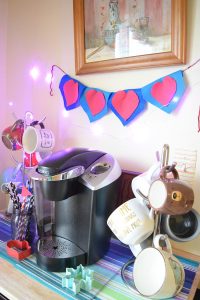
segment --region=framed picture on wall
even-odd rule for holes
[[[186,57],[186,0],[74,0],[74,28],[75,50],[75,64],[76,74],[83,74],[100,72],[117,71],[133,69],[164,66],[169,65],[184,64]]]

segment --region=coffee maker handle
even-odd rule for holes
[[[157,175],[156,177],[159,177],[159,175],[161,167],[161,163],[159,162],[156,163],[149,168],[145,174],[146,176],[146,178],[150,184],[154,179],[154,176]]]
[[[11,131],[13,131],[19,128],[23,128],[24,126],[24,121],[22,119],[18,119],[13,125],[11,129]]]

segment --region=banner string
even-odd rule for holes
[[[54,68],[56,67],[65,74],[67,73],[62,69],[62,68],[55,64],[53,65],[52,65],[51,69],[51,73],[50,88],[50,95],[53,96],[53,88],[52,87],[54,75]]]
[[[184,69],[183,72],[184,72],[191,68],[195,65],[199,63],[200,62],[200,58],[198,59],[193,63]]]
[[[59,70],[65,74],[67,73],[62,69],[62,68],[55,64],[53,65],[52,65],[51,69],[51,73],[50,88],[50,95],[53,96],[53,87],[52,87],[54,75],[54,68],[58,68]],[[194,66],[200,62],[200,58],[198,59],[193,63],[186,67],[183,71],[183,72],[187,72],[186,71]]]

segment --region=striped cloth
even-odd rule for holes
[[[121,268],[131,257],[130,249],[114,238],[111,239],[110,247],[106,255],[94,265],[89,266],[89,269],[94,270],[94,277],[92,290],[89,292],[82,290],[79,294],[75,295],[67,288],[62,288],[61,281],[62,283],[62,277],[66,274],[62,273],[48,272],[43,270],[37,266],[34,255],[31,255],[29,258],[19,262],[8,256],[5,249],[6,241],[10,239],[10,227],[8,221],[0,219],[0,257],[8,261],[19,270],[52,290],[60,295],[65,299],[71,300],[72,299],[77,299],[82,300],[89,299],[122,300],[137,300],[148,299],[138,294],[135,290],[127,288],[121,277]],[[178,300],[187,299],[196,273],[200,263],[180,257],[176,257],[180,260],[184,267],[186,279],[182,291],[175,297],[170,299],[176,299]],[[125,276],[130,285],[134,288],[133,284],[132,273],[133,266],[131,265],[125,269]]]

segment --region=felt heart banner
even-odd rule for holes
[[[75,79],[66,74],[61,79],[59,86],[63,99],[66,110],[71,110],[81,105],[91,122],[98,120],[108,113],[109,109],[114,113],[124,126],[126,125],[138,116],[141,112],[145,110],[148,102],[154,105],[164,111],[170,113],[175,110],[181,99],[186,89],[182,71],[177,71],[161,78],[141,88],[135,89],[130,89],[113,92],[108,92],[95,88],[87,87]]]

